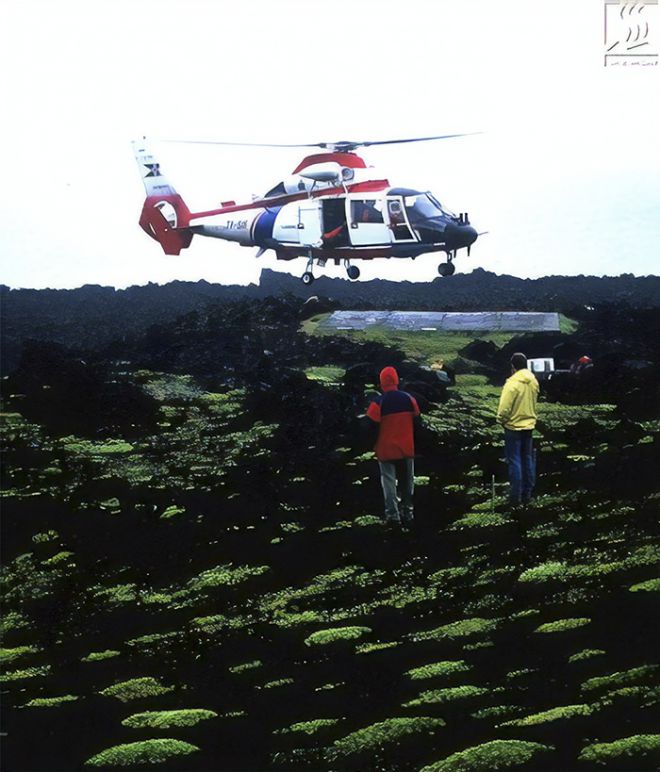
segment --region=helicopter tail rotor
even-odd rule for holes
[[[169,255],[179,255],[181,250],[190,246],[193,234],[188,226],[190,219],[190,211],[181,197],[163,174],[159,164],[149,150],[144,139],[132,142],[135,158],[140,170],[147,195],[143,207],[139,223],[146,233],[160,243],[165,253]]]

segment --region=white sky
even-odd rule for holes
[[[87,283],[122,286],[180,279],[242,284],[257,280],[262,266],[303,274],[304,260],[278,263],[271,251],[257,261],[254,250],[199,236],[179,257],[167,256],[137,225],[144,194],[129,142],[138,137],[289,143],[344,139],[383,139],[480,130],[483,135],[439,142],[363,149],[362,156],[393,183],[430,190],[453,211],[468,211],[476,229],[489,231],[457,265],[464,272],[476,267],[527,277],[554,274],[660,274],[660,66],[603,67],[603,0],[414,0],[306,1],[98,0],[4,0],[0,5],[0,133],[1,281],[14,287],[75,287]],[[296,167],[304,150],[182,146],[154,145],[162,168],[194,211],[266,191]],[[362,276],[430,281],[437,273],[438,255],[415,260],[361,262]],[[660,47],[660,7],[648,10],[656,52]],[[328,267],[326,274],[343,276],[345,271]]]

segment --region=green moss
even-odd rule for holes
[[[539,753],[550,751],[550,747],[537,743],[514,740],[494,740],[453,754],[445,759],[425,767],[419,772],[494,772],[498,770],[515,768],[527,770],[534,768],[529,764]]]
[[[25,615],[16,611],[7,611],[0,619],[0,635],[4,637],[8,633],[28,629],[30,625],[29,621]]]
[[[8,648],[0,648],[0,664],[5,665],[13,662],[17,659],[19,659],[27,655],[35,653],[40,650],[34,646],[18,646],[20,647]]]
[[[583,650],[572,655],[568,658],[568,662],[571,663],[582,661],[598,656],[606,654],[606,650],[596,649],[583,649]]]
[[[111,606],[127,604],[135,602],[137,598],[136,585],[133,583],[115,585],[110,587],[98,587],[92,588],[93,598],[107,602]]]
[[[325,383],[340,383],[345,373],[345,369],[341,367],[326,365],[322,366],[309,367],[304,370],[305,374],[308,379]]]
[[[409,736],[431,734],[439,728],[445,725],[445,721],[439,718],[423,717],[413,717],[411,718],[391,718],[356,731],[334,742],[327,752],[329,760],[338,759],[363,754],[369,756],[386,751],[388,746],[396,745]]]
[[[261,660],[255,660],[253,661],[239,664],[228,668],[229,672],[236,674],[259,668],[263,664]]]
[[[69,564],[73,562],[71,559],[74,557],[74,553],[70,551],[60,551],[50,558],[42,561],[42,565],[49,567],[57,566],[61,564]]]
[[[101,691],[100,694],[106,696],[114,697],[123,702],[127,702],[136,699],[157,696],[168,693],[174,690],[174,687],[163,686],[158,680],[152,677],[142,677],[128,680],[114,684]]]
[[[486,512],[474,512],[466,515],[452,523],[449,529],[453,531],[458,530],[474,528],[488,528],[499,527],[507,524],[511,521],[502,514]]]
[[[568,569],[566,563],[555,561],[550,561],[526,570],[520,575],[518,581],[525,583],[540,583],[552,580],[561,580],[567,577]]]
[[[380,642],[361,644],[357,645],[355,649],[355,654],[367,654],[396,647],[400,645],[400,642],[396,641],[392,641],[390,642]]]
[[[262,575],[270,570],[269,566],[241,566],[235,567],[231,564],[225,564],[203,572],[188,582],[188,586],[192,591],[201,592],[221,586],[234,586],[250,579],[250,578]]]
[[[177,710],[150,711],[134,714],[123,720],[121,725],[133,728],[140,728],[167,729],[194,726],[202,721],[215,718],[219,715],[213,711],[200,709],[181,709]]]
[[[513,715],[520,715],[524,710],[520,706],[514,705],[501,705],[482,708],[472,713],[471,712],[471,717],[479,720],[488,719],[497,719],[508,718]]]
[[[292,612],[276,611],[273,617],[273,623],[279,627],[286,628],[291,628],[303,625],[324,623],[328,622],[327,613],[309,610],[301,612]]]
[[[411,679],[416,680],[426,679],[441,676],[451,675],[456,673],[469,671],[471,667],[461,660],[459,661],[442,661],[425,665],[420,667],[409,670],[406,673]]]
[[[186,510],[185,507],[181,507],[176,505],[170,505],[164,510],[160,516],[160,519],[171,519],[177,517],[182,514],[185,514]]]
[[[317,631],[306,638],[304,642],[307,646],[324,645],[340,641],[353,640],[360,638],[372,632],[371,628],[355,626],[350,626],[346,627],[332,628],[324,630]]]
[[[403,704],[403,707],[413,707],[430,704],[442,704],[458,700],[478,697],[489,692],[488,688],[479,687],[471,685],[464,685],[460,686],[422,692],[419,697]]]
[[[199,750],[197,746],[177,740],[169,739],[153,739],[114,746],[88,759],[85,763],[91,766],[122,766],[135,767],[146,764],[155,764],[162,763],[170,759],[188,755]]]
[[[629,591],[634,592],[656,592],[660,591],[660,578],[655,578],[632,585],[629,589]]]
[[[276,734],[302,733],[311,736],[316,734],[323,730],[334,726],[339,723],[342,719],[334,718],[326,718],[324,719],[318,719],[302,722],[295,723],[285,728],[275,731]]]
[[[546,634],[562,632],[585,626],[591,622],[591,618],[566,618],[543,624],[536,628],[534,632],[539,633]]]
[[[57,707],[62,704],[79,700],[78,696],[70,695],[65,695],[63,696],[44,698],[35,698],[26,703],[23,707]]]
[[[81,658],[81,662],[91,662],[100,661],[112,658],[120,655],[120,652],[116,650],[106,650],[98,652],[91,652],[87,655],[85,657]]]
[[[511,726],[518,727],[533,726],[560,720],[572,718],[578,716],[589,716],[598,710],[598,706],[586,704],[577,704],[553,708],[521,718],[505,722],[502,726]]]
[[[450,639],[451,640],[469,637],[475,635],[484,635],[495,630],[499,624],[499,620],[474,617],[447,624],[437,628],[427,631],[416,633],[411,636],[413,640],[417,641]]]
[[[356,517],[353,521],[353,525],[359,527],[364,527],[377,526],[382,525],[382,519],[376,516],[370,515],[364,515]]]
[[[126,641],[126,646],[147,650],[154,650],[162,651],[162,648],[167,644],[181,639],[181,633],[177,631],[171,631],[163,633],[146,634],[137,638]]]
[[[40,677],[50,674],[50,665],[43,665],[45,666],[32,667],[8,672],[0,674],[0,682],[5,683]]]
[[[51,529],[46,532],[41,532],[36,534],[32,536],[32,541],[36,544],[43,544],[56,541],[59,539],[59,533]]]
[[[583,748],[579,756],[580,760],[606,765],[612,765],[624,760],[628,762],[651,762],[660,761],[660,734],[647,734],[645,735],[635,735],[619,739],[613,742],[592,744]]]
[[[294,683],[294,679],[289,677],[270,681],[265,683],[259,688],[266,689],[278,688],[284,686]]]
[[[644,680],[653,674],[658,669],[658,665],[645,665],[624,671],[617,672],[603,676],[591,678],[584,682],[581,686],[582,691],[591,691],[628,686]]]
[[[466,566],[459,566],[442,569],[428,576],[428,581],[432,584],[437,584],[446,585],[454,582],[458,579],[469,576],[471,570]]]

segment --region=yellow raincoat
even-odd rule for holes
[[[535,376],[528,369],[524,368],[517,371],[507,379],[502,392],[497,413],[497,421],[507,429],[516,430],[525,430],[534,429],[537,417],[536,408],[539,385]]]

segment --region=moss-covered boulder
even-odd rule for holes
[[[180,709],[178,710],[150,711],[134,714],[125,719],[121,722],[123,726],[140,729],[142,728],[165,729],[194,726],[202,721],[215,718],[219,715],[213,711],[201,709]]]
[[[23,707],[58,707],[63,704],[77,701],[79,696],[71,695],[62,695],[64,696],[50,697],[45,697],[35,698],[27,702]]]
[[[461,751],[433,764],[424,767],[420,772],[493,772],[497,770],[514,769],[526,770],[533,769],[532,760],[540,754],[551,750],[548,746],[537,743],[515,740],[495,740]]]
[[[345,641],[358,639],[372,632],[371,628],[358,626],[346,626],[348,627],[331,628],[315,632],[306,638],[304,642],[308,646],[326,645],[340,641]]]
[[[591,715],[598,709],[598,705],[582,704],[576,704],[554,708],[505,722],[501,726],[523,727],[534,726],[577,717],[582,717]]]
[[[479,697],[489,692],[488,688],[479,687],[472,685],[464,685],[460,686],[422,692],[417,698],[405,703],[403,707],[413,707],[430,704],[442,704],[458,700],[462,700]]]
[[[462,660],[457,660],[453,661],[449,661],[443,661],[432,663],[416,668],[410,670],[406,673],[412,680],[419,680],[451,675],[468,671],[472,668]]]
[[[591,622],[591,618],[565,618],[543,624],[538,627],[534,630],[535,633],[546,634],[565,632],[585,626]]]
[[[579,756],[580,760],[603,765],[615,769],[657,769],[660,762],[660,734],[644,734],[631,736],[607,743],[600,743],[589,745],[583,748]]]
[[[452,640],[474,636],[484,635],[493,631],[499,626],[499,619],[489,619],[477,617],[473,617],[450,623],[431,630],[416,633],[412,635],[412,639],[416,641],[437,640],[447,639]]]
[[[174,687],[163,686],[158,680],[152,677],[143,677],[131,679],[111,685],[100,692],[101,695],[113,697],[123,702],[149,697],[158,696],[165,694],[174,690]]]
[[[98,767],[113,767],[117,766],[132,767],[148,764],[159,764],[174,758],[187,756],[200,749],[195,745],[174,739],[152,739],[139,742],[118,745],[105,750],[87,760],[85,764]]]
[[[356,731],[334,742],[332,746],[326,751],[326,756],[331,762],[362,755],[369,756],[384,754],[407,738],[417,735],[429,735],[445,725],[444,719],[425,717],[410,717],[408,718],[391,718]]]

